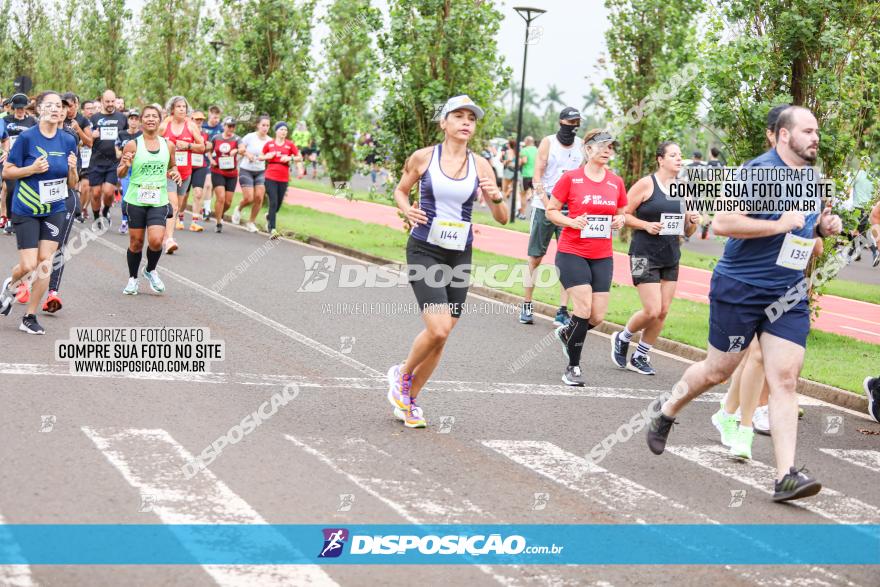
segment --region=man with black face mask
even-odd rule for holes
[[[532,207],[532,218],[527,252],[530,272],[534,276],[536,271],[548,249],[550,241],[555,234],[558,241],[562,229],[546,219],[545,212],[549,197],[556,183],[565,172],[579,167],[583,160],[583,141],[577,135],[581,117],[578,109],[567,107],[562,110],[559,118],[560,126],[557,133],[543,138],[538,149],[534,172]],[[522,324],[533,324],[532,305],[533,286],[526,285],[524,301],[519,319]],[[568,296],[563,288],[554,324],[561,327],[569,322],[567,307]]]

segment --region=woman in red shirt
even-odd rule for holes
[[[181,176],[182,183],[178,184],[169,180],[167,188],[169,200],[172,206],[174,216],[168,219],[166,226],[165,254],[172,254],[179,248],[173,237],[175,229],[184,230],[183,215],[187,196],[191,181],[192,169],[190,157],[191,153],[203,154],[205,150],[205,144],[199,128],[188,117],[190,110],[189,104],[184,96],[174,96],[168,100],[166,108],[169,114],[162,122],[159,128],[160,134],[175,146],[175,164]]]
[[[584,166],[564,173],[555,186],[546,213],[546,218],[563,229],[559,239],[556,264],[560,272],[560,281],[574,303],[572,318],[568,325],[557,328],[556,334],[569,361],[562,379],[567,385],[584,386],[584,381],[579,364],[584,341],[589,330],[602,322],[607,311],[613,268],[612,231],[623,227],[625,222],[626,191],[623,180],[606,167],[617,146],[611,134],[598,128],[585,133],[584,142]],[[568,204],[569,216],[562,215],[562,206]]]
[[[238,157],[240,145],[240,138],[235,134],[236,126],[236,120],[231,117],[226,117],[223,122],[224,129],[221,135],[215,136],[212,141],[213,148],[212,153],[211,176],[215,202],[216,233],[222,233],[222,217],[231,205],[238,180]]]
[[[269,199],[268,224],[267,228],[273,239],[279,235],[276,229],[276,216],[282,205],[290,178],[290,171],[289,166],[292,161],[301,161],[298,148],[292,141],[287,140],[288,126],[287,122],[279,121],[274,125],[275,138],[267,142],[263,148],[263,155],[259,158],[268,162],[265,174],[266,192]]]

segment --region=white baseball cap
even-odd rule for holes
[[[447,117],[450,112],[461,109],[469,110],[475,115],[478,120],[484,116],[484,111],[472,101],[470,97],[466,95],[461,95],[450,98],[442,109],[440,118],[443,119]]]

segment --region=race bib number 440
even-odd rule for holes
[[[803,271],[807,267],[814,245],[814,239],[797,236],[789,232],[785,237],[782,247],[776,261],[776,265],[799,271]]]
[[[581,238],[604,239],[611,239],[611,229],[612,217],[609,215],[598,215],[596,216],[587,216],[587,224],[581,230]]]
[[[441,248],[462,251],[466,246],[471,224],[470,222],[446,220],[434,219],[428,237],[428,242],[440,246]]]

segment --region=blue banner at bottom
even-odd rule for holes
[[[880,525],[435,525],[431,526],[389,525],[24,525],[0,525],[0,564],[62,565],[273,564],[461,564],[621,565],[646,564],[702,565],[880,565]]]

